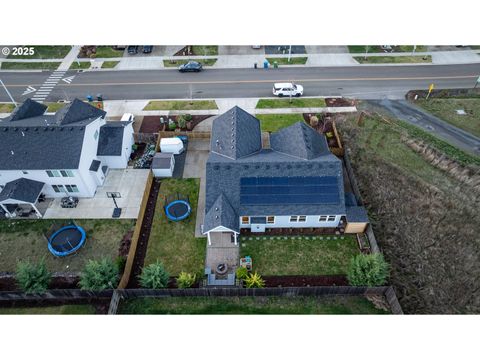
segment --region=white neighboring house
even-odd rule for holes
[[[28,198],[32,206],[42,193],[48,198],[63,197],[69,195],[79,197],[94,197],[97,187],[103,185],[109,168],[126,168],[133,144],[133,130],[131,122],[105,122],[106,112],[80,100],[76,99],[54,114],[45,115],[46,105],[28,99],[8,117],[0,121],[0,206],[4,212],[10,213],[15,204],[11,194],[15,190],[21,193],[28,189],[28,182],[14,182],[20,179],[26,179],[44,183],[36,195],[29,193]]]

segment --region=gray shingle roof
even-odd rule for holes
[[[9,117],[9,121],[16,121],[37,116],[40,116],[44,114],[47,108],[47,106],[43,104],[39,103],[28,98],[25,102],[15,109]]]
[[[355,222],[368,223],[369,221],[368,215],[366,209],[362,206],[347,206],[346,209],[346,216],[347,222]]]
[[[284,129],[272,136],[278,135],[271,149],[263,149],[234,159],[211,152],[206,165],[206,217],[221,193],[239,216],[294,215],[317,215],[324,214],[341,215],[345,214],[343,174],[341,161],[329,151],[325,138],[305,124],[299,123]],[[337,178],[338,194],[338,203],[321,204],[240,205],[240,178],[245,177],[312,177],[333,176]],[[215,120],[212,135],[212,147],[215,147],[214,139],[218,138],[217,129],[225,136],[224,126],[220,123],[231,121],[230,118],[222,115]],[[253,131],[242,133],[242,140],[249,144],[257,142],[248,138],[255,137],[260,143],[260,133]],[[236,137],[239,133],[235,132],[234,140],[239,141]],[[288,136],[291,130],[292,135]]]
[[[81,155],[86,125],[106,113],[76,99],[74,106],[67,106],[63,113],[58,115],[40,115],[42,105],[29,100],[29,110],[25,112],[25,116],[15,117],[10,116],[0,122],[0,170],[36,170],[59,169],[74,169],[78,168]],[[89,110],[85,108],[94,108]]]
[[[325,137],[303,122],[300,121],[290,126],[282,129],[270,135],[270,144],[271,148],[277,151],[304,159],[312,159],[330,153]]]
[[[97,155],[102,156],[117,156],[122,154],[122,150],[123,138],[124,130],[126,125],[130,124],[130,122],[112,121],[108,122],[100,128],[98,147],[97,151]]]
[[[261,134],[259,121],[254,117],[239,107],[235,106],[215,119],[212,126],[211,151],[232,159],[237,159],[251,154],[261,150]]]
[[[228,200],[224,194],[219,194],[211,207],[206,211],[203,230],[205,233],[219,226],[222,226],[237,232],[239,232],[239,218],[235,211],[230,204]]]
[[[93,106],[78,99],[74,99],[71,103],[68,104],[64,107],[56,112],[55,117],[57,124],[66,125],[78,122],[87,119],[91,119],[101,117],[105,117],[106,112]]]
[[[13,181],[7,183],[3,189],[0,193],[0,201],[11,200],[16,200],[29,203],[34,203],[37,199],[43,189],[44,183],[24,178],[20,178]]]

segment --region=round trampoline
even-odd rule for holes
[[[48,248],[51,253],[56,256],[61,257],[69,255],[75,252],[83,246],[85,242],[86,238],[86,234],[83,228],[79,226],[73,225],[69,225],[61,228],[55,232],[49,237],[48,244]]]
[[[182,220],[186,218],[190,215],[191,211],[191,208],[190,203],[184,200],[176,200],[172,202],[165,206],[165,213],[168,219],[172,220],[173,221],[178,221]]]

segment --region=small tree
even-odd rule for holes
[[[51,275],[48,271],[43,258],[38,264],[34,264],[27,261],[22,261],[17,264],[16,275],[16,280],[20,288],[27,293],[44,293],[47,289],[50,281]]]
[[[196,276],[197,275],[184,272],[181,272],[177,278],[176,280],[178,288],[189,288],[194,284],[196,279]]]
[[[380,286],[385,284],[388,278],[389,272],[389,264],[384,260],[383,255],[376,253],[378,254],[371,254],[367,255],[363,254],[358,255],[351,260],[347,276],[350,284],[354,286]]]
[[[244,281],[247,288],[262,288],[265,286],[265,282],[259,274],[255,272],[256,273],[251,273],[246,277]]]
[[[103,258],[100,260],[89,260],[85,266],[84,271],[82,272],[79,284],[82,290],[99,290],[112,289],[116,288],[119,278],[119,271],[118,266],[115,262],[108,258]]]
[[[169,120],[169,125],[168,123],[169,130],[173,131],[174,130],[177,128],[177,124],[173,121]]]
[[[142,274],[139,277],[141,287],[154,289],[165,288],[168,284],[169,278],[169,274],[165,269],[162,263],[158,262],[149,265],[143,268]]]
[[[240,267],[236,269],[236,277],[241,280],[243,280],[247,278],[249,274],[248,270],[244,267]]]
[[[188,122],[192,121],[192,115],[190,114],[183,114],[182,117],[186,122]]]

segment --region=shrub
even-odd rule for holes
[[[171,121],[169,121],[169,126],[168,124],[169,130],[175,130],[177,128],[177,124],[175,122]]]
[[[255,272],[256,273],[251,273],[246,277],[244,281],[247,288],[262,288],[265,286],[265,282],[259,274]]]
[[[313,128],[314,127],[318,126],[319,120],[320,119],[316,116],[311,116],[309,120],[310,120],[310,124]]]
[[[357,286],[380,286],[386,283],[389,273],[389,266],[386,262],[381,254],[368,254],[370,255],[360,254],[353,258],[351,261],[347,275],[350,285]]]
[[[192,120],[192,115],[190,114],[184,114],[180,117],[182,118],[187,122],[193,121]]]
[[[168,283],[169,279],[169,275],[165,269],[162,263],[158,262],[149,265],[143,268],[142,273],[139,277],[140,285],[145,288],[157,289],[166,287]]]
[[[196,275],[185,272],[181,272],[177,278],[176,280],[178,288],[189,288],[194,284],[196,279]]]
[[[103,258],[100,260],[89,260],[85,266],[84,271],[82,272],[79,284],[82,290],[99,290],[112,289],[116,288],[119,278],[118,265],[109,258]]]
[[[182,117],[181,116],[178,120],[178,124],[179,128],[184,129],[186,126],[186,120]]]
[[[122,256],[118,256],[115,260],[116,266],[117,264],[118,272],[119,274],[123,273],[124,270],[126,265],[126,257]]]
[[[48,271],[45,264],[44,260],[40,260],[42,261],[36,265],[26,261],[18,262],[16,272],[16,280],[20,288],[27,293],[44,293],[47,289],[50,281],[51,275]]]
[[[247,278],[249,274],[248,270],[244,267],[240,267],[236,269],[236,277],[243,280]]]

